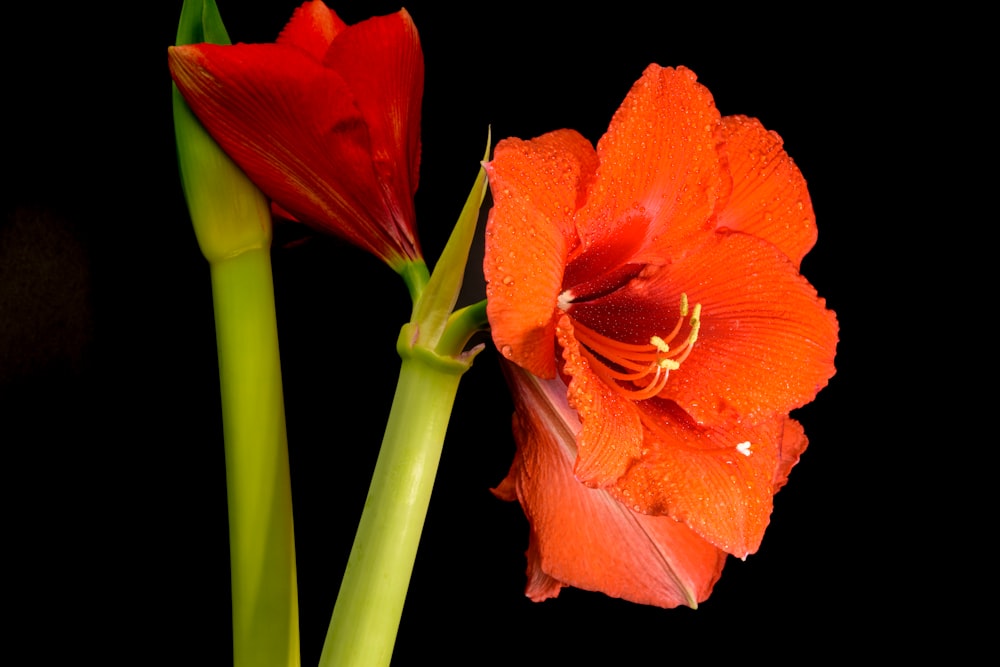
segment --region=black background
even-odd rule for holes
[[[862,16],[819,10],[811,17],[704,6],[648,9],[627,0],[596,12],[576,3],[465,3],[459,10],[416,0],[407,4],[420,32],[426,59],[419,230],[427,257],[435,259],[474,179],[489,124],[496,139],[572,127],[596,142],[629,88],[649,62],[689,66],[712,92],[722,113],[754,115],[779,133],[809,182],[821,234],[802,271],[839,314],[838,373],[814,403],[798,411],[811,445],[780,495],[761,550],[744,562],[731,559],[711,598],[696,611],[647,608],[572,589],[540,605],[523,597],[527,525],[518,506],[497,501],[488,491],[506,474],[514,448],[509,429],[511,407],[492,348],[481,354],[462,383],[401,626],[393,664],[584,664],[735,659],[893,654],[906,636],[959,586],[923,554],[941,524],[923,515],[935,501],[900,490],[920,442],[911,433],[936,417],[930,406],[899,398],[913,388],[895,372],[913,368],[901,352],[912,340],[886,346],[884,322],[901,322],[900,285],[919,278],[887,267],[897,255],[888,233],[901,227],[898,193],[884,177],[910,159],[897,152],[899,118],[922,99],[909,74],[930,65],[928,51],[904,40],[885,48],[895,29]],[[22,643],[39,658],[62,653],[130,664],[226,664],[231,658],[225,481],[209,271],[195,244],[176,175],[165,51],[175,32],[180,2],[89,9],[82,4],[11,11],[7,43],[4,216],[0,223],[0,403],[9,587]],[[295,507],[303,665],[316,664],[393,392],[398,364],[392,346],[409,307],[403,284],[379,262],[342,243],[318,236],[288,248],[299,232],[280,228],[273,256]],[[272,41],[297,2],[219,2],[233,41]],[[332,4],[348,23],[399,9],[383,1]]]

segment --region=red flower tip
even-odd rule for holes
[[[517,408],[514,430],[519,449],[512,473],[499,490],[504,497],[519,499],[531,523],[532,588],[543,598],[559,589],[537,571],[556,581],[625,597],[622,566],[639,567],[619,550],[606,577],[581,576],[588,556],[581,550],[570,573],[562,544],[601,537],[601,530],[619,536],[622,529],[593,521],[567,498],[596,494],[629,521],[673,521],[669,540],[689,539],[689,533],[712,548],[704,552],[685,545],[686,557],[703,559],[696,589],[707,595],[705,572],[722,565],[713,549],[743,557],[759,548],[777,490],[808,443],[789,411],[811,401],[832,375],[838,329],[835,317],[797,268],[817,237],[806,182],[777,137],[753,118],[720,116],[710,94],[688,69],[650,66],[631,90],[596,149],[575,131],[560,130],[529,141],[501,140],[487,168],[494,200],[488,223],[485,270],[492,336],[502,355],[525,370],[510,374]],[[558,400],[547,381],[562,387],[564,408],[575,412],[579,427],[552,436],[552,420],[542,417]],[[531,386],[548,386],[544,401],[531,396]],[[673,570],[690,571],[691,560]]]
[[[406,10],[348,26],[319,0],[300,6],[274,44],[194,45],[169,48],[169,64],[174,81],[199,119],[219,144],[279,208],[301,222],[342,237],[381,258],[396,270],[421,257],[415,226],[413,196],[417,188],[420,152],[420,109],[425,69],[417,30]]]

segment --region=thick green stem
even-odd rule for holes
[[[410,325],[404,328],[399,347],[403,360],[394,400],[365,506],[344,576],[320,661],[320,667],[385,667],[389,664],[447,427],[460,379],[469,364],[440,357],[426,349],[409,347],[405,340]]]
[[[222,394],[229,515],[233,617],[234,664],[238,667],[299,666],[298,612],[290,479],[270,255],[267,246],[211,262],[211,267]]]

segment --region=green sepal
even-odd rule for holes
[[[416,343],[429,349],[435,349],[446,327],[461,290],[470,248],[474,237],[480,209],[486,193],[486,172],[481,166],[479,172],[452,233],[431,275],[426,287],[421,293],[414,306],[411,321],[418,326]],[[488,159],[491,146],[491,134],[488,138],[483,161]]]
[[[231,42],[217,7],[215,0],[184,0],[175,44],[179,45],[201,43],[207,43],[229,45]]]
[[[178,162],[182,184],[198,243],[204,256],[212,263],[254,248],[270,248],[272,237],[272,223],[268,201],[263,194],[213,140],[192,112],[177,88],[173,85],[173,110]],[[228,44],[229,39],[214,0],[184,0],[177,36],[177,45],[204,42]]]

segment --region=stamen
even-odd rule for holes
[[[581,344],[583,353],[590,363],[596,374],[631,400],[642,400],[656,396],[666,385],[670,371],[676,371],[687,357],[697,339],[700,326],[701,304],[696,304],[688,321],[690,330],[684,341],[674,349],[669,344],[678,334],[689,313],[687,294],[681,294],[680,316],[673,330],[666,336],[653,335],[646,344],[625,343],[605,336],[574,320],[574,329],[577,339]]]

